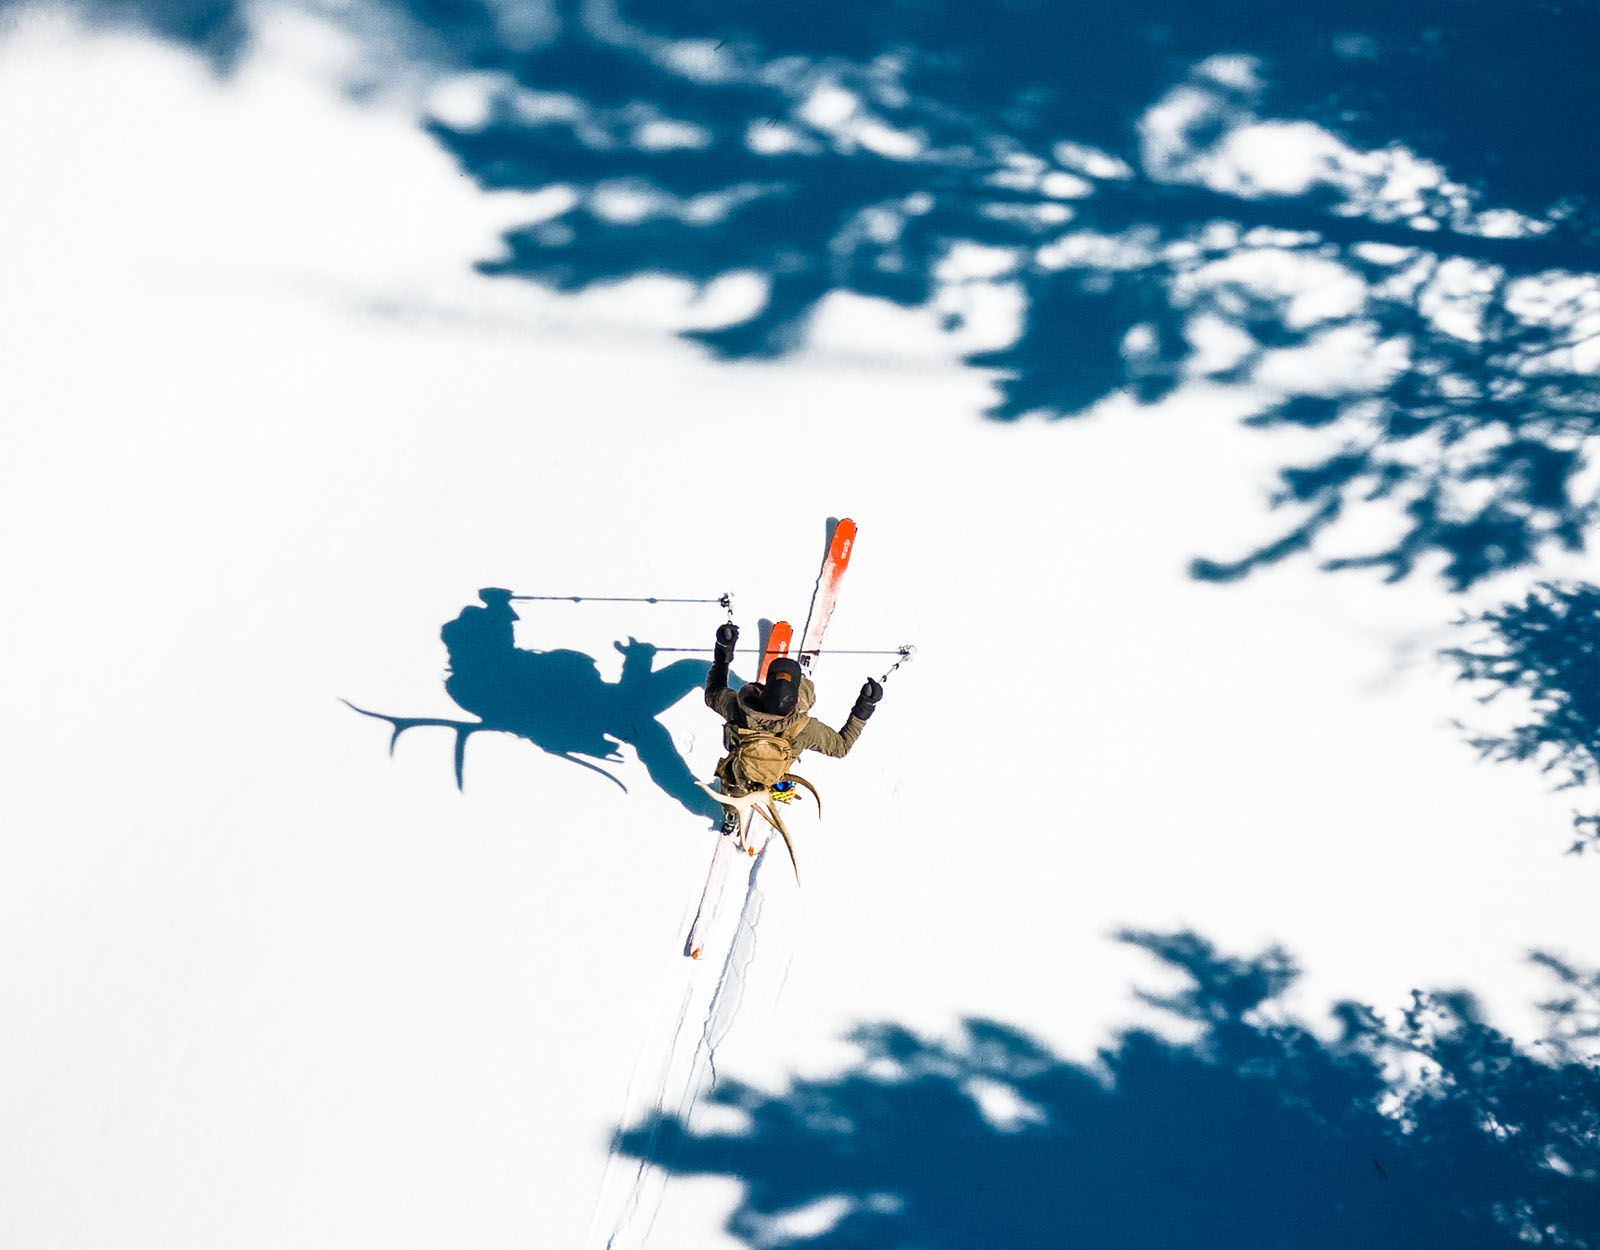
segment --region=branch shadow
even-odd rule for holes
[[[1600,415],[1600,384],[1583,362],[1600,350],[1600,178],[1568,138],[1571,118],[1600,108],[1600,86],[1568,41],[1600,29],[1593,6],[1389,5],[1353,0],[1305,14],[1259,0],[1195,7],[1176,0],[1139,0],[1114,12],[1026,0],[976,10],[955,0],[905,0],[872,7],[640,1],[564,7],[550,42],[503,68],[513,84],[472,127],[434,123],[433,134],[485,188],[566,187],[566,207],[505,236],[506,252],[482,269],[573,292],[647,273],[683,278],[707,299],[730,274],[757,277],[763,295],[752,309],[685,332],[721,359],[775,358],[795,349],[830,296],[845,293],[939,313],[952,329],[983,320],[975,289],[1015,291],[1024,307],[1010,341],[965,353],[996,382],[995,420],[1074,417],[1116,393],[1155,403],[1195,379],[1250,395],[1257,426],[1317,432],[1325,450],[1282,470],[1270,504],[1289,524],[1238,558],[1196,558],[1194,577],[1227,583],[1290,557],[1314,557],[1327,570],[1374,569],[1393,582],[1424,569],[1458,591],[1554,549],[1581,550],[1597,501],[1580,472]],[[1384,514],[1392,540],[1341,539],[1372,529],[1353,514]],[[987,277],[968,268],[978,248],[989,255]],[[1481,83],[1507,86],[1488,106]]]
[[[1458,621],[1457,627],[1477,635],[1470,644],[1441,651],[1441,658],[1456,667],[1457,679],[1484,691],[1479,697],[1486,706],[1508,697],[1515,705],[1514,717],[1503,728],[1467,730],[1470,743],[1486,761],[1531,763],[1557,780],[1557,789],[1594,791],[1600,784],[1600,586],[1581,582],[1538,584],[1523,597]],[[1573,854],[1600,847],[1600,813],[1574,813]]]
[[[1535,958],[1559,985],[1545,1012],[1548,1036],[1535,1049],[1521,1048],[1486,1023],[1466,993],[1424,994],[1392,1025],[1356,1003],[1339,1004],[1331,1037],[1320,1036],[1285,1014],[1280,1000],[1298,975],[1292,961],[1276,947],[1250,959],[1226,956],[1192,933],[1124,933],[1184,981],[1176,993],[1145,996],[1190,1038],[1179,1042],[1140,1028],[1124,1032],[1089,1066],[1066,1061],[1020,1030],[990,1020],[968,1020],[956,1040],[932,1039],[887,1022],[856,1030],[860,1061],[834,1078],[795,1080],[779,1094],[727,1080],[712,1094],[719,1123],[741,1120],[743,1130],[698,1129],[673,1117],[627,1129],[622,1149],[677,1174],[732,1178],[744,1187],[727,1229],[752,1247],[1095,1247],[1099,1250],[1143,1250],[1173,1246],[1347,1250],[1353,1246],[1593,1246],[1600,1235],[1600,1076],[1593,1054],[1600,1031],[1600,978],[1545,954]]]
[[[482,107],[472,122],[432,117],[427,130],[482,189],[544,192],[482,271],[577,292],[644,275],[671,275],[693,292],[683,332],[719,359],[779,358],[802,344],[825,302],[844,294],[882,301],[966,334],[954,349],[995,381],[994,420],[1075,417],[1115,394],[1155,403],[1194,380],[1228,389],[1255,407],[1254,424],[1310,435],[1316,450],[1283,467],[1272,499],[1277,531],[1239,557],[1195,559],[1193,576],[1226,583],[1291,557],[1403,579],[1422,569],[1456,590],[1584,542],[1598,503],[1582,472],[1600,417],[1600,169],[1582,139],[1582,120],[1600,114],[1600,76],[1591,72],[1600,14],[1592,0],[1422,0],[1410,5],[1344,0],[1302,9],[1268,0],[1132,0],[1115,7],[1036,1],[894,0],[863,6],[736,0],[381,1],[348,16],[392,71],[476,84]],[[200,8],[204,22],[167,3],[97,0],[102,14],[143,13],[170,38],[202,43],[244,10]],[[1021,307],[1003,335],[990,312],[998,295]],[[739,307],[719,300],[732,280],[760,290]],[[1372,541],[1356,514],[1379,516],[1392,537]]]
[[[624,784],[600,764],[621,762],[620,745],[631,745],[655,785],[696,816],[720,817],[720,811],[696,785],[696,779],[658,718],[687,694],[703,686],[710,666],[706,661],[684,659],[655,669],[656,647],[636,639],[614,644],[624,659],[617,682],[604,681],[593,656],[574,650],[536,650],[517,647],[512,627],[518,618],[508,590],[487,588],[480,591],[481,605],[468,605],[440,631],[450,659],[444,689],[461,708],[481,718],[475,721],[388,715],[347,704],[357,712],[391,724],[390,753],[403,732],[421,726],[449,727],[456,733],[454,764],[457,787],[464,786],[465,745],[471,734],[484,731],[514,734],[546,752],[602,775],[626,792]]]

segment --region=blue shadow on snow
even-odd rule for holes
[[[1468,993],[1418,994],[1403,1018],[1390,1024],[1356,1003],[1338,1005],[1329,1041],[1287,1016],[1280,1000],[1298,972],[1277,947],[1252,958],[1231,958],[1187,932],[1122,934],[1184,979],[1175,994],[1139,996],[1171,1018],[1178,1041],[1139,1028],[1121,1033],[1092,1066],[1067,1061],[1019,1030],[994,1021],[968,1020],[956,1041],[935,1040],[886,1022],[856,1030],[859,1063],[835,1077],[795,1080],[781,1093],[724,1080],[710,1098],[746,1128],[697,1130],[670,1116],[627,1128],[620,1149],[679,1175],[732,1178],[744,1189],[727,1229],[750,1245],[805,1250],[1058,1250],[1073,1246],[1103,1250],[1334,1250],[1457,1247],[1487,1250],[1600,1246],[1600,980],[1545,954],[1534,957],[1557,982],[1544,1041],[1527,1050],[1486,1024]]]
[[[994,419],[1074,417],[1114,394],[1153,403],[1193,378],[1233,393],[1261,426],[1314,432],[1307,460],[1282,466],[1272,503],[1288,520],[1241,557],[1195,560],[1193,575],[1224,583],[1286,558],[1316,555],[1325,568],[1374,568],[1393,581],[1424,567],[1458,590],[1556,549],[1580,550],[1596,512],[1584,452],[1600,423],[1600,382],[1580,354],[1592,347],[1592,290],[1600,265],[1600,172],[1585,126],[1600,110],[1600,7],[1591,0],[1335,0],[1304,7],[1273,0],[1127,0],[1117,5],[1034,0],[887,0],[861,5],[750,0],[379,0],[346,16],[375,49],[372,73],[467,75],[491,85],[482,118],[430,121],[429,133],[485,191],[559,189],[542,216],[510,230],[484,270],[574,292],[650,273],[680,277],[702,291],[732,273],[759,279],[761,299],[690,335],[721,359],[775,358],[794,350],[823,300],[843,292],[938,314],[953,328],[980,315],[979,290],[1021,301],[1016,336],[966,357],[995,380]],[[227,49],[247,10],[219,1],[87,0],[108,21],[141,16],[167,38]],[[988,276],[947,272],[952,257],[986,248]],[[1340,341],[1348,367],[1297,365]],[[1385,526],[1345,525],[1349,513],[1377,509]]]
[[[444,687],[454,702],[480,720],[394,716],[349,705],[356,711],[392,725],[390,749],[405,730],[423,726],[447,727],[454,731],[456,785],[463,786],[466,742],[473,733],[488,731],[513,734],[550,753],[605,776],[624,791],[626,787],[600,763],[621,761],[620,744],[632,746],[654,784],[697,816],[720,816],[720,809],[695,785],[695,778],[657,718],[691,691],[703,687],[709,666],[707,661],[683,659],[655,669],[656,648],[632,638],[615,646],[625,659],[617,682],[603,681],[594,657],[575,650],[534,650],[517,647],[512,630],[516,618],[509,591],[490,587],[480,591],[481,605],[469,605],[440,631],[450,659]]]

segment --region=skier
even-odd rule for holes
[[[781,781],[788,767],[805,749],[843,758],[856,742],[884,692],[880,683],[868,677],[844,726],[837,732],[808,715],[817,695],[813,684],[796,661],[786,657],[773,660],[767,670],[765,683],[746,683],[735,692],[728,689],[729,669],[739,634],[738,627],[729,621],[718,628],[713,662],[706,680],[705,701],[725,722],[724,739],[728,754],[717,764],[716,775],[722,793],[735,797],[769,789]]]

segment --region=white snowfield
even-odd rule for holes
[[[1280,943],[1304,971],[1286,1003],[1330,1037],[1337,1000],[1401,1010],[1415,988],[1466,987],[1498,1028],[1531,1042],[1549,985],[1529,953],[1594,958],[1596,861],[1568,856],[1570,802],[1534,770],[1478,762],[1450,722],[1482,711],[1433,657],[1458,611],[1516,594],[1514,579],[1453,599],[1424,576],[1394,587],[1293,562],[1232,586],[1191,581],[1189,558],[1240,552],[1270,529],[1262,494],[1284,447],[1235,423],[1244,401],[1189,388],[1151,411],[1115,404],[1077,423],[985,423],[988,382],[950,360],[917,316],[837,303],[801,356],[772,365],[719,365],[659,329],[683,294],[662,282],[571,300],[471,272],[520,205],[473,191],[398,101],[351,102],[325,83],[317,45],[288,22],[228,81],[158,44],[31,13],[0,30],[1,526],[6,536],[0,879],[0,1241],[11,1250],[687,1246],[710,1250],[814,1234],[843,1210],[815,1203],[730,1232],[739,1178],[642,1167],[615,1139],[657,1110],[713,1134],[749,1126],[706,1095],[713,1077],[771,1092],[850,1070],[852,1028],[879,1021],[950,1039],[969,1016],[999,1021],[1086,1065],[1129,1024],[1182,1035],[1135,991],[1178,982],[1117,932],[1192,930],[1232,956]],[[795,805],[801,889],[776,845],[749,897],[736,870],[715,948],[696,963],[681,948],[714,846],[712,823],[654,785],[630,747],[606,767],[627,789],[506,733],[474,734],[457,791],[448,729],[389,730],[339,701],[398,716],[466,717],[445,692],[441,628],[489,586],[530,594],[711,597],[733,591],[748,677],[760,618],[802,621],[831,516],[861,527],[828,640],[842,649],[917,645],[850,757],[805,761],[825,808]],[[662,648],[710,647],[720,607],[519,603],[518,647],[584,652],[615,682],[629,637]],[[692,690],[659,718],[690,771],[707,778],[720,752],[718,724]],[[821,718],[840,726],[861,683],[893,658],[827,655],[818,673]],[[1028,1113],[978,1082],[966,1091],[1001,1128]],[[878,326],[904,347],[871,356]]]

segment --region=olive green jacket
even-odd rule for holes
[[[814,683],[807,677],[802,677],[796,710],[784,717],[762,711],[758,703],[764,689],[757,683],[747,683],[736,692],[729,690],[727,683],[728,667],[714,663],[707,677],[705,696],[706,704],[725,720],[724,745],[730,752],[736,745],[735,728],[755,729],[785,737],[795,745],[796,755],[808,749],[834,757],[843,757],[849,752],[864,728],[865,722],[852,714],[838,732],[807,715],[816,698]]]

